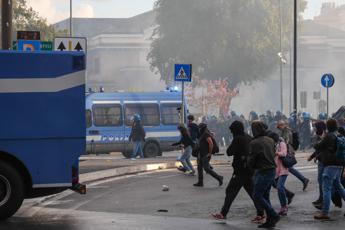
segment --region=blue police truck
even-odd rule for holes
[[[139,114],[146,133],[146,139],[143,148],[145,157],[152,157],[161,156],[163,151],[167,151],[176,150],[176,147],[172,147],[171,144],[179,140],[180,134],[177,129],[177,126],[180,122],[181,92],[166,90],[168,91],[156,92],[126,93],[122,92],[112,93],[92,93],[86,96],[86,112],[87,134],[87,153],[95,154],[115,152],[121,152],[125,157],[130,158],[134,146],[128,140],[131,129],[133,114]]]
[[[13,215],[21,205],[24,199],[57,193],[69,188],[77,190],[81,193],[86,193],[85,187],[79,184],[79,175],[78,164],[79,156],[85,152],[85,143],[86,139],[85,130],[85,57],[83,53],[61,52],[22,52],[0,51],[0,100],[1,104],[0,121],[0,219],[5,219]]]

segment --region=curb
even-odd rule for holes
[[[147,172],[151,172],[176,168],[182,164],[180,162],[172,161],[173,162],[159,163],[150,163],[131,166],[122,167],[103,170],[92,172],[81,174],[79,178],[81,183],[88,183],[104,179],[129,175]],[[229,159],[224,160],[216,159],[211,159],[211,165],[231,165]],[[298,156],[295,156],[299,159],[305,159],[310,153],[298,153]],[[192,160],[193,167],[197,165],[196,160]]]
[[[81,183],[88,183],[100,180],[105,179],[124,176],[134,174],[163,170],[176,168],[181,165],[179,162],[171,161],[173,162],[161,163],[153,163],[130,166],[117,168],[102,170],[94,172],[87,173],[81,174],[79,178]],[[211,160],[211,164],[214,165],[225,165],[229,164],[229,161],[219,160]],[[193,165],[193,166],[197,165],[196,159],[191,161]]]

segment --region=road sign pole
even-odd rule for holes
[[[69,30],[70,37],[73,37],[73,14],[72,16],[73,10],[72,0],[70,0],[70,30],[69,28],[70,32]]]
[[[294,24],[293,28],[294,34],[294,59],[293,78],[293,109],[296,114],[298,109],[297,106],[298,101],[297,103],[297,31],[297,16],[298,18],[297,9],[297,0],[294,0]]]
[[[181,123],[184,124],[185,122],[185,101],[184,96],[185,92],[183,91],[185,91],[184,86],[184,81],[182,81],[182,96],[181,111],[181,115],[182,113],[181,119]]]
[[[327,87],[327,118],[331,117],[329,115],[329,87]]]

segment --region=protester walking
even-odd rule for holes
[[[312,161],[314,158],[316,162],[317,160],[318,168],[318,173],[317,178],[319,186],[319,196],[317,200],[311,203],[317,208],[320,209],[322,208],[322,199],[323,195],[322,188],[322,176],[324,168],[324,166],[320,157],[320,152],[319,150],[315,150],[312,155],[311,155],[308,157],[308,161]],[[323,120],[319,120],[314,124],[315,130],[315,135],[316,135],[315,139],[314,144],[316,144],[322,140],[322,137],[325,133],[327,128],[325,123]]]
[[[281,136],[284,140],[287,146],[288,152],[291,153],[295,154],[294,151],[294,147],[292,130],[288,127],[285,121],[281,120],[279,120],[277,124],[277,128],[281,131]],[[289,172],[301,181],[303,185],[303,191],[305,191],[308,185],[310,180],[305,177],[297,170],[293,167],[289,167]]]
[[[320,157],[324,167],[322,179],[322,193],[323,191],[322,209],[321,213],[315,215],[314,218],[318,220],[328,220],[330,219],[329,215],[330,205],[333,186],[336,193],[337,192],[345,201],[345,189],[341,183],[342,173],[344,162],[337,158],[336,152],[337,150],[337,136],[338,126],[337,121],[333,119],[329,119],[326,123],[327,127],[327,133],[320,142],[314,145],[314,148],[320,152]]]
[[[267,215],[267,219],[265,223],[258,226],[260,228],[270,228],[275,227],[276,223],[280,220],[279,216],[271,206],[270,197],[270,191],[275,179],[276,167],[274,159],[275,155],[275,150],[274,141],[270,138],[266,136],[266,131],[265,126],[262,122],[254,121],[251,126],[254,137],[250,144],[250,153],[248,157],[248,167],[255,169],[254,182],[254,199],[259,203],[260,203],[265,210]]]
[[[271,133],[270,136],[274,141],[276,145],[276,147],[275,158],[274,158],[276,166],[276,172],[275,179],[276,187],[278,192],[278,196],[280,203],[281,207],[278,213],[281,216],[286,216],[288,211],[288,207],[287,206],[288,202],[286,190],[285,185],[285,183],[289,174],[289,170],[283,165],[282,158],[286,157],[287,155],[287,146],[282,137],[281,137],[276,133]]]
[[[174,146],[182,145],[183,151],[183,153],[179,160],[183,166],[183,168],[186,174],[189,175],[193,175],[196,173],[195,172],[194,168],[190,160],[192,153],[194,144],[186,127],[182,124],[181,124],[177,127],[180,132],[181,136],[181,137],[180,141],[173,144],[171,145]]]
[[[223,177],[217,174],[210,166],[210,162],[213,151],[214,144],[212,138],[212,136],[205,123],[200,123],[199,126],[200,135],[199,140],[199,150],[197,162],[198,162],[198,167],[197,165],[198,173],[198,182],[193,186],[199,187],[203,187],[203,170],[214,178],[219,182],[219,186],[222,186],[223,182]]]
[[[144,155],[141,144],[142,141],[145,141],[145,135],[146,135],[143,127],[141,123],[141,119],[140,115],[136,114],[133,117],[133,122],[131,132],[129,136],[129,141],[133,141],[134,144],[133,151],[131,158],[131,160],[136,160],[137,155],[140,154],[140,158],[144,158]]]
[[[257,212],[257,216],[252,220],[256,223],[261,223],[265,222],[264,211],[262,207],[258,202],[253,199],[253,178],[254,170],[248,167],[247,160],[249,153],[249,147],[252,137],[245,133],[245,129],[243,123],[239,121],[234,121],[229,128],[233,136],[232,144],[227,149],[227,156],[233,156],[233,161],[232,166],[234,170],[233,174],[229,183],[226,189],[226,195],[222,209],[220,213],[216,213],[212,214],[212,217],[218,220],[225,220],[228,213],[232,204],[242,187],[245,189],[249,196],[253,201]]]

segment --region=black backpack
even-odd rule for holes
[[[212,135],[211,137],[213,144],[212,154],[220,153],[219,152],[220,150],[217,142]]]
[[[297,151],[299,148],[300,144],[299,137],[299,133],[295,131],[292,131],[292,146],[295,151]]]

